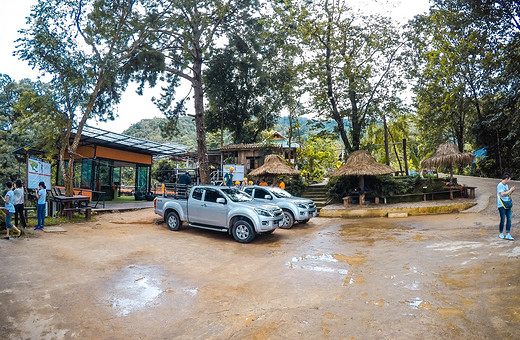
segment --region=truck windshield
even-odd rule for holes
[[[229,188],[223,188],[221,189],[229,198],[231,200],[234,202],[241,202],[250,201],[252,200],[251,196],[244,192],[239,190],[238,188],[231,187]]]
[[[283,198],[292,197],[292,195],[286,191],[280,188],[276,187],[273,187],[269,190],[278,198]]]

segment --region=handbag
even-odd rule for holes
[[[498,195],[499,199],[501,203],[505,210],[506,209],[511,209],[513,205],[513,203],[511,199],[507,200],[508,201],[503,201],[499,194]]]

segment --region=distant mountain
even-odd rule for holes
[[[190,117],[180,117],[178,123],[178,132],[174,137],[166,138],[161,135],[161,125],[165,124],[166,118],[160,118],[144,119],[132,125],[122,133],[124,134],[160,143],[176,142],[188,146],[192,150],[196,150],[197,145],[196,140],[196,131],[194,119]],[[336,124],[332,121],[321,122],[320,126],[316,127],[317,122],[306,118],[300,117],[298,120],[300,124],[300,132],[301,138],[306,139],[313,133],[316,133],[323,129],[332,132]],[[283,135],[287,137],[289,133],[289,117],[280,117],[275,125],[273,129]],[[295,139],[299,132],[294,132]],[[211,144],[207,148],[212,149]]]

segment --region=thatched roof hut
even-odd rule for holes
[[[467,152],[463,153],[459,151],[457,146],[452,143],[445,143],[440,145],[435,153],[432,157],[422,161],[420,165],[424,168],[427,168],[443,166],[448,168],[450,172],[450,183],[454,182],[453,181],[453,167],[456,165],[463,165],[470,164],[474,159],[473,153]]]
[[[359,187],[361,191],[359,198],[359,204],[363,206],[365,197],[364,188],[364,176],[367,175],[373,175],[372,176],[389,174],[395,172],[393,168],[385,164],[378,163],[372,155],[367,150],[359,150],[352,153],[344,164],[333,172],[330,176],[359,176]]]
[[[263,165],[255,169],[248,174],[248,176],[255,177],[267,176],[272,177],[282,175],[299,176],[301,172],[287,165],[284,160],[280,155],[267,155]]]
[[[395,172],[393,168],[385,164],[378,163],[374,158],[368,151],[364,150],[359,150],[352,153],[347,160],[346,163],[332,173],[331,176],[349,176],[380,175],[389,174]]]

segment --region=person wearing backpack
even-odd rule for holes
[[[511,225],[512,205],[511,194],[516,190],[515,186],[509,187],[508,183],[509,183],[511,179],[511,175],[506,172],[503,176],[501,182],[498,183],[497,188],[497,207],[500,215],[499,230],[499,238],[504,239],[511,240],[515,240],[510,233]],[[506,235],[503,234],[504,228],[504,221],[505,223]]]

